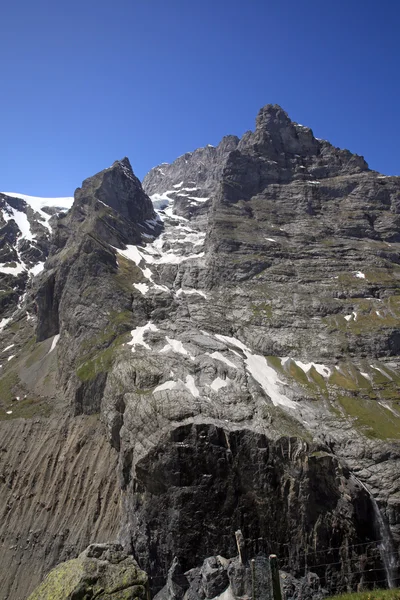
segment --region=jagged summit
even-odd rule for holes
[[[359,173],[369,170],[364,158],[345,150],[336,148],[326,141],[315,138],[311,129],[293,122],[285,111],[278,105],[267,104],[258,112],[254,131],[248,131],[240,139],[235,136],[225,136],[217,147],[207,146],[181,156],[171,164],[163,164],[151,170],[143,179],[143,187],[150,194],[166,189],[170,190],[182,180],[185,186],[196,185],[205,195],[223,179],[232,190],[232,200],[236,197],[234,188],[238,189],[238,177],[243,178],[242,188],[253,194],[274,183],[287,183],[293,180],[313,181],[336,176]]]
[[[82,183],[82,187],[76,190],[74,195],[75,199],[75,203],[84,204],[95,199],[112,208],[119,214],[132,222],[137,223],[152,219],[156,217],[150,200],[143,190],[139,180],[134,174],[129,159],[126,157],[121,160],[115,161],[112,166],[87,179]]]

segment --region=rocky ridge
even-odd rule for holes
[[[253,553],[276,551],[289,571],[299,578],[311,566],[328,591],[359,584],[361,572],[368,582],[389,577],[384,556],[396,557],[400,523],[398,473],[400,418],[399,399],[399,179],[370,171],[364,159],[315,138],[310,129],[292,122],[280,107],[268,105],[259,112],[254,132],[224,138],[216,148],[208,146],[152,170],[140,186],[126,158],[88,180],[77,190],[71,211],[55,219],[44,270],[30,281],[22,304],[9,305],[3,333],[6,363],[0,382],[3,392],[1,426],[18,427],[18,416],[39,418],[41,428],[61,418],[86,420],[99,413],[117,462],[122,511],[109,526],[120,528],[120,540],[153,579],[153,592],[162,587],[174,557],[178,557],[185,571],[195,568],[211,555],[235,555],[233,532],[241,527]],[[61,558],[53,543],[43,536],[53,562]],[[14,486],[5,472],[6,498]],[[385,551],[378,541],[383,536],[391,540]],[[21,562],[32,560],[19,548]],[[27,504],[21,489],[21,507]],[[76,553],[84,548],[76,541]]]

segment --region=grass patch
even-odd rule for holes
[[[312,436],[308,430],[296,419],[283,410],[276,406],[266,405],[262,407],[262,417],[270,422],[273,429],[277,431],[280,436],[297,437],[309,442],[312,442]]]
[[[144,277],[142,271],[134,262],[119,254],[117,254],[118,267],[118,271],[115,277],[116,282],[119,287],[126,291],[131,293],[133,284],[138,282],[147,281]]]
[[[99,352],[91,359],[79,366],[77,370],[77,376],[82,382],[86,382],[94,380],[100,372],[101,373],[108,372],[111,368],[113,361],[115,347],[113,343],[111,346]]]
[[[12,403],[4,410],[0,410],[0,420],[10,420],[18,418],[22,418],[29,419],[40,416],[47,417],[51,414],[51,407],[48,400],[38,397],[27,397]],[[6,414],[6,410],[12,410],[12,414]]]
[[[39,416],[48,416],[52,410],[48,400],[35,395],[26,393],[26,389],[15,371],[11,371],[0,379],[0,420],[9,420],[17,418],[23,418],[28,419]],[[12,411],[12,414],[7,414],[7,411]],[[19,400],[15,399],[19,396]]]
[[[355,593],[348,593],[340,595],[327,598],[324,600],[400,600],[400,589],[396,589],[386,590],[378,589]]]
[[[109,316],[109,322],[104,331],[95,337],[85,341],[81,347],[81,360],[76,372],[81,381],[86,382],[94,380],[99,373],[108,372],[112,366],[116,349],[126,340],[128,331],[132,330],[132,313],[127,310],[118,312],[112,311]]]
[[[255,304],[251,304],[251,309],[254,316],[257,317],[265,318],[270,319],[272,316],[272,306],[269,304],[265,302],[260,302],[262,303]]]
[[[364,433],[367,437],[377,439],[400,439],[400,418],[395,415],[388,409],[381,405],[375,400],[359,397],[339,395],[337,399],[346,414],[350,416],[353,420],[354,425]]]
[[[8,405],[18,392],[19,378],[15,371],[9,371],[7,374],[0,378],[0,401],[4,404]]]

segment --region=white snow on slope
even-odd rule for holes
[[[214,379],[210,386],[213,390],[217,392],[222,388],[227,387],[230,380],[228,379],[230,378],[224,379],[217,377],[218,378]]]
[[[140,327],[140,326],[131,331],[132,339],[130,342],[127,342],[128,345],[132,345],[132,352],[135,352],[136,346],[140,345],[150,350],[151,348],[144,340],[144,336],[147,331],[159,331],[157,327],[149,321],[146,325]]]
[[[61,210],[59,211],[68,211],[72,206],[74,199],[73,197],[47,198],[31,196],[13,192],[3,192],[5,195],[23,200],[36,212],[40,214],[44,226],[51,230],[49,223],[51,216],[42,209],[47,208],[56,208]]]
[[[17,267],[4,266],[9,263],[1,263],[0,266],[0,272],[6,274],[17,275],[21,273],[26,270],[26,269],[25,265],[20,263],[16,263]]]
[[[207,296],[203,291],[195,289],[189,288],[191,289],[184,289],[180,288],[176,293],[176,296],[179,296],[183,294],[188,295],[199,295],[205,298],[207,298]]]
[[[1,351],[4,352],[5,352],[13,347],[14,347],[15,344],[12,344],[8,346]]]
[[[185,384],[187,388],[191,393],[194,397],[199,397],[200,394],[198,389],[195,384],[194,379],[195,378],[191,375],[187,375],[186,380],[186,384]]]
[[[23,238],[32,241],[36,237],[32,235],[30,224],[27,217],[26,213],[18,210],[8,205],[8,207],[3,210],[3,216],[6,221],[13,219],[16,223],[21,232]]]
[[[247,370],[252,376],[261,386],[269,397],[275,406],[280,405],[289,408],[296,408],[296,403],[291,400],[282,394],[279,389],[279,385],[285,385],[280,381],[276,372],[273,368],[269,366],[264,356],[252,354],[249,348],[239,340],[233,337],[216,334],[215,337],[219,340],[242,350],[246,357],[245,362]]]
[[[162,391],[166,390],[170,390],[176,387],[177,383],[176,382],[172,380],[169,380],[161,384],[154,389],[153,392],[153,393]]]
[[[207,353],[207,355],[214,359],[218,360],[224,363],[228,366],[237,369],[238,367],[221,353],[217,351],[216,351],[212,353]]]
[[[160,353],[164,353],[169,351],[171,350],[176,353],[189,356],[194,360],[194,358],[184,347],[181,341],[179,340],[173,339],[166,336],[166,339],[167,343],[160,351]]]
[[[36,275],[43,271],[44,267],[44,262],[39,262],[33,267],[29,269],[29,273],[30,273],[35,276]]]
[[[52,342],[51,346],[48,352],[49,355],[55,348],[59,340],[60,336],[60,334],[56,334],[53,339]]]
[[[148,293],[149,287],[146,283],[135,283],[134,282],[133,287],[139,291],[144,295],[145,295]]]
[[[281,357],[281,363],[284,367],[288,361],[292,361],[306,373],[307,373],[313,368],[321,375],[326,378],[327,378],[331,375],[331,371],[328,367],[323,364],[316,363],[312,362],[308,363],[303,363],[302,361],[293,359],[289,357]]]
[[[3,318],[0,322],[0,332],[7,324],[7,323],[11,321],[11,317],[9,318]]]

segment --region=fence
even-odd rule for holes
[[[392,567],[388,566],[393,557],[392,552],[387,552],[384,546],[385,540],[381,539],[354,544],[349,544],[321,549],[310,549],[293,552],[294,544],[288,543],[280,543],[275,546],[280,550],[279,563],[277,554],[264,555],[260,554],[249,560],[253,543],[260,540],[244,540],[241,533],[237,531],[236,538],[238,549],[238,557],[243,569],[236,574],[237,581],[241,577],[243,581],[242,590],[246,593],[239,593],[239,582],[234,583],[230,577],[232,597],[248,598],[248,600],[285,600],[285,589],[291,586],[296,588],[295,596],[300,600],[310,595],[310,587],[317,586],[316,593],[322,588],[329,595],[354,592],[370,589],[400,586],[400,578],[397,568],[398,559]],[[294,555],[296,565],[290,562]],[[273,547],[273,543],[269,541],[268,546]]]

